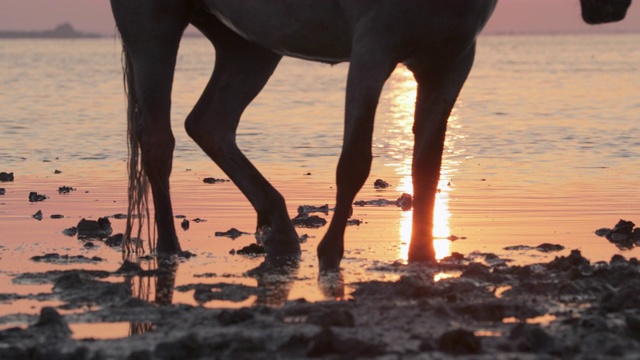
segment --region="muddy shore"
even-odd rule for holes
[[[258,279],[258,287],[221,283],[213,285],[196,283],[175,288],[171,284],[171,266],[161,266],[151,274],[129,262],[115,272],[70,270],[20,274],[14,281],[53,284],[52,293],[29,295],[36,299],[56,298],[64,303],[58,309],[44,308],[40,316],[23,316],[29,327],[0,330],[0,351],[3,359],[45,358],[52,359],[181,359],[185,358],[264,359],[322,358],[439,359],[455,356],[462,359],[602,359],[615,358],[636,359],[640,357],[640,275],[638,259],[615,256],[608,262],[592,263],[575,250],[550,262],[523,266],[510,266],[491,255],[479,262],[458,257],[445,260],[435,267],[396,264],[378,265],[375,270],[401,274],[400,280],[392,282],[370,281],[357,283],[350,300],[309,303],[304,299],[285,302],[284,306],[272,307],[266,300],[286,286],[288,277],[295,277],[295,271],[250,274]],[[130,336],[110,340],[74,339],[68,324],[130,322]],[[213,299],[239,299],[257,295],[258,305],[234,310],[170,304],[173,291],[191,291],[202,305]],[[132,295],[130,279],[136,276],[156,276],[159,290],[165,282],[167,291],[157,291],[155,298],[147,301]],[[318,284],[326,292],[340,298],[344,290],[338,273],[319,277]],[[460,276],[434,281],[434,275],[444,272],[459,272]],[[14,316],[0,318],[0,325],[16,321]],[[83,310],[62,316],[61,309]],[[123,281],[104,281],[108,277],[119,276]],[[3,301],[11,301],[11,294],[2,294]]]

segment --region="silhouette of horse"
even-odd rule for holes
[[[147,190],[150,185],[154,206],[158,253],[176,253],[181,251],[174,224],[169,186],[175,140],[170,127],[171,90],[178,47],[185,27],[191,23],[210,40],[216,51],[214,71],[201,97],[187,118],[185,125],[188,134],[243,192],[257,212],[257,237],[265,245],[267,260],[290,256],[297,257],[300,252],[299,240],[288,214],[284,199],[248,160],[236,145],[236,130],[243,111],[262,89],[284,55],[327,63],[350,62],[347,83],[343,147],[337,167],[337,194],[335,211],[328,229],[317,249],[321,270],[337,269],[343,256],[345,227],[352,210],[352,202],[369,174],[372,158],[371,146],[374,117],[382,86],[398,64],[403,63],[413,73],[418,86],[413,131],[415,137],[412,170],[414,188],[413,231],[409,254],[409,261],[434,261],[435,255],[432,240],[433,211],[448,117],[473,64],[477,37],[494,11],[497,0],[137,0],[111,0],[113,14],[123,42],[123,63],[128,102],[129,164],[129,203],[126,239],[131,239],[135,214],[139,217],[138,237],[146,214],[149,228]],[[592,24],[622,20],[631,0],[581,0],[583,20]],[[134,251],[130,242],[125,251]]]

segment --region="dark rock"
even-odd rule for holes
[[[189,220],[185,219],[183,219],[181,223],[181,228],[186,231],[187,230],[189,229]]]
[[[0,172],[0,182],[12,182],[14,181],[14,177],[13,173]]]
[[[636,309],[640,308],[640,281],[636,280],[626,281],[626,285],[616,290],[611,290],[603,295],[600,300],[600,308],[605,311],[613,313],[614,312],[620,312],[629,309]]]
[[[459,314],[464,314],[477,321],[482,321],[501,322],[507,315],[507,310],[505,304],[501,301],[493,301],[491,302],[486,302],[470,304],[465,304],[454,307],[454,313]]]
[[[44,307],[41,311],[38,321],[29,328],[32,329],[37,329],[37,331],[40,335],[44,335],[49,338],[69,338],[72,333],[67,323],[61,315],[52,307]]]
[[[62,274],[54,281],[53,291],[60,299],[68,303],[63,308],[70,309],[75,309],[84,307],[88,305],[110,305],[123,304],[131,298],[132,294],[131,284],[123,283],[102,282],[94,279],[86,272],[75,271]]]
[[[297,210],[298,214],[309,214],[318,212],[323,214],[328,215],[330,209],[329,208],[328,204],[324,204],[326,205],[319,206],[307,205],[303,205],[299,206]]]
[[[21,347],[15,346],[8,346],[10,347],[5,347],[2,349],[2,353],[3,359],[10,360],[22,360],[32,358],[30,355],[28,350],[20,348]]]
[[[46,200],[48,198],[47,196],[42,194],[38,194],[37,192],[30,192],[29,196],[28,198],[30,202],[38,202]]]
[[[6,189],[4,188],[0,188],[0,195],[5,195],[6,193]]]
[[[243,308],[236,310],[224,310],[217,316],[217,320],[219,321],[222,326],[226,326],[233,325],[245,322],[254,319],[254,315],[249,308]]]
[[[309,216],[308,214],[302,213],[295,217],[292,221],[294,226],[299,227],[314,228],[318,228],[323,226],[327,223],[326,219],[320,217],[315,215]]]
[[[387,182],[381,179],[377,179],[374,183],[374,188],[377,189],[385,189],[391,186],[390,185],[388,182]]]
[[[412,209],[413,199],[411,195],[407,193],[403,193],[396,201],[397,206],[401,208],[404,211],[408,211]]]
[[[225,232],[215,232],[215,236],[218,237],[228,237],[232,239],[235,239],[243,235],[250,235],[250,233],[244,232],[241,231],[235,228],[231,228]]]
[[[208,184],[212,184],[228,182],[231,180],[221,179],[217,179],[212,177],[208,177],[203,179],[203,182]]]
[[[257,288],[240,284],[218,283],[213,284],[195,284],[181,285],[176,287],[175,290],[181,292],[194,291],[194,299],[201,304],[214,300],[219,300],[235,302],[239,302],[244,301],[250,297],[256,295],[258,291]]]
[[[29,259],[36,262],[54,263],[58,264],[79,263],[92,263],[104,261],[104,259],[96,256],[89,258],[82,255],[71,256],[67,255],[62,255],[55,253],[49,253],[42,256],[34,256]]]
[[[586,316],[578,320],[580,321],[578,324],[582,329],[590,331],[608,331],[609,327],[606,320],[600,316]]]
[[[533,247],[526,245],[515,245],[513,246],[508,246],[503,248],[503,250],[510,251],[526,251],[534,249]]]
[[[462,329],[457,329],[444,333],[440,338],[438,342],[438,349],[444,352],[459,355],[478,354],[482,352],[482,346],[481,341],[473,332]]]
[[[362,224],[363,222],[362,220],[356,219],[349,219],[347,222],[347,226],[358,226]]]
[[[376,206],[383,207],[387,206],[391,204],[398,204],[394,201],[392,201],[385,199],[378,199],[374,200],[365,200],[355,201],[354,204],[356,206],[361,206],[359,207],[368,206]]]
[[[193,253],[189,251],[184,250],[186,251],[182,251],[177,254],[179,258],[184,259],[189,259],[192,257],[196,257],[196,254]]]
[[[119,213],[117,214],[112,215],[112,218],[121,220],[122,219],[127,219],[128,217],[128,215],[126,214]]]
[[[619,254],[614,254],[616,255],[613,255],[610,261],[610,265],[627,265],[627,261],[624,256],[623,256]]]
[[[380,345],[365,342],[355,338],[340,338],[329,328],[323,328],[321,331],[309,339],[306,356],[311,357],[321,357],[333,354],[341,355],[341,358],[347,358],[351,359],[363,357],[372,357],[384,354],[384,350]]]
[[[457,262],[465,260],[465,258],[463,254],[457,252],[453,252],[451,255],[446,257],[441,260],[444,262]]]
[[[43,214],[41,210],[39,210],[34,214],[32,216],[33,218],[39,221],[41,221],[43,218]]]
[[[120,233],[110,236],[105,240],[105,244],[110,247],[117,247],[121,246],[124,239],[124,234]]]
[[[552,261],[546,265],[548,269],[553,270],[559,270],[566,271],[570,269],[579,267],[585,265],[589,265],[589,261],[582,256],[580,250],[572,250],[568,257],[557,257]]]
[[[307,319],[307,322],[313,324],[318,325],[322,327],[330,327],[334,326],[341,327],[355,327],[355,319],[353,315],[350,311],[342,309],[324,309],[326,310],[315,313],[310,314]]]
[[[492,253],[487,253],[489,254],[485,254],[485,260],[491,267],[504,266],[506,265],[509,260],[503,259],[502,259],[498,256],[497,255]]]
[[[603,228],[596,230],[595,234],[599,236],[604,236],[612,243],[622,250],[632,249],[640,240],[640,228],[634,228],[635,224],[633,222],[620,219],[613,229]]]
[[[636,315],[632,315],[630,314],[625,317],[625,321],[629,334],[638,341],[639,339],[640,341],[640,317]]]
[[[90,249],[96,247],[96,245],[92,242],[87,242],[82,246],[85,248]]]
[[[63,172],[60,170],[56,169],[55,171],[54,169],[54,174],[60,174]]]
[[[76,189],[72,187],[66,186],[62,186],[58,188],[58,192],[61,194],[68,194],[72,191],[75,191]]]
[[[70,227],[72,228],[68,228],[61,231],[62,233],[63,234],[67,236],[76,236],[77,232],[77,228],[75,227]]]
[[[177,340],[160,343],[156,346],[154,353],[154,358],[163,359],[195,359],[206,358],[210,352],[207,345],[200,341],[196,334],[191,333]]]
[[[60,214],[53,214],[49,217],[52,219],[63,219],[64,217],[64,215]]]
[[[126,260],[125,260],[121,266],[114,272],[120,274],[124,273],[129,274],[134,273],[139,273],[143,271],[143,270],[139,264]]]
[[[301,334],[295,334],[290,336],[288,340],[281,344],[277,349],[278,352],[283,354],[285,353],[290,354],[294,358],[303,358],[306,352],[307,346],[309,339],[305,335]]]
[[[81,219],[77,226],[78,236],[81,237],[104,237],[109,236],[112,232],[112,228],[109,219],[105,217],[100,217],[97,221],[91,220]]]
[[[545,332],[540,326],[523,323],[517,323],[510,332],[509,339],[515,346],[518,351],[541,353],[547,353],[552,351],[555,347],[555,339]]]
[[[235,253],[242,255],[248,255],[252,256],[261,255],[266,253],[264,247],[254,243],[251,244],[247,246],[246,246],[241,249],[240,249]]]
[[[136,350],[131,353],[126,359],[127,360],[153,360],[153,354],[151,351],[147,350]]]
[[[467,267],[463,272],[461,276],[464,277],[477,278],[481,278],[485,279],[491,277],[490,268],[484,265],[477,263],[470,263]]]
[[[557,244],[544,243],[539,245],[535,247],[535,249],[541,252],[546,252],[544,253],[550,252],[554,252],[564,250],[565,248],[564,246]]]
[[[621,219],[614,227],[612,230],[613,233],[616,233],[631,234],[635,225],[633,222],[624,220]]]

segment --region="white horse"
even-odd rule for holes
[[[337,167],[337,195],[335,212],[327,232],[317,248],[321,270],[337,269],[343,256],[345,227],[352,210],[352,202],[369,174],[372,158],[371,148],[374,117],[382,87],[399,62],[413,72],[418,85],[413,131],[415,136],[412,171],[414,190],[413,231],[409,254],[409,261],[434,261],[435,255],[432,240],[433,210],[448,117],[473,64],[477,37],[494,11],[496,0],[111,0],[112,9],[124,46],[125,82],[128,92],[129,158],[129,217],[126,237],[130,240],[134,214],[147,214],[146,188],[150,184],[154,203],[158,253],[175,253],[181,251],[175,228],[169,189],[174,141],[170,125],[171,91],[178,47],[185,27],[191,23],[210,40],[216,51],[214,72],[200,99],[186,120],[186,131],[243,192],[257,212],[257,233],[267,252],[267,260],[300,255],[298,237],[288,215],[284,199],[248,160],[236,145],[236,130],[243,111],[262,89],[284,55],[327,63],[350,62],[347,83],[343,149]],[[632,0],[581,0],[583,20],[591,24],[623,20]]]

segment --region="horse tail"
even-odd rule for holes
[[[146,225],[149,238],[149,252],[155,249],[154,238],[151,234],[150,223],[150,215],[148,199],[149,184],[141,157],[141,146],[140,141],[141,137],[142,119],[140,108],[137,96],[134,69],[130,54],[123,43],[122,59],[123,79],[127,107],[128,167],[128,202],[126,228],[122,245],[124,254],[134,254],[139,255],[144,253],[144,248],[140,240],[143,229]]]

